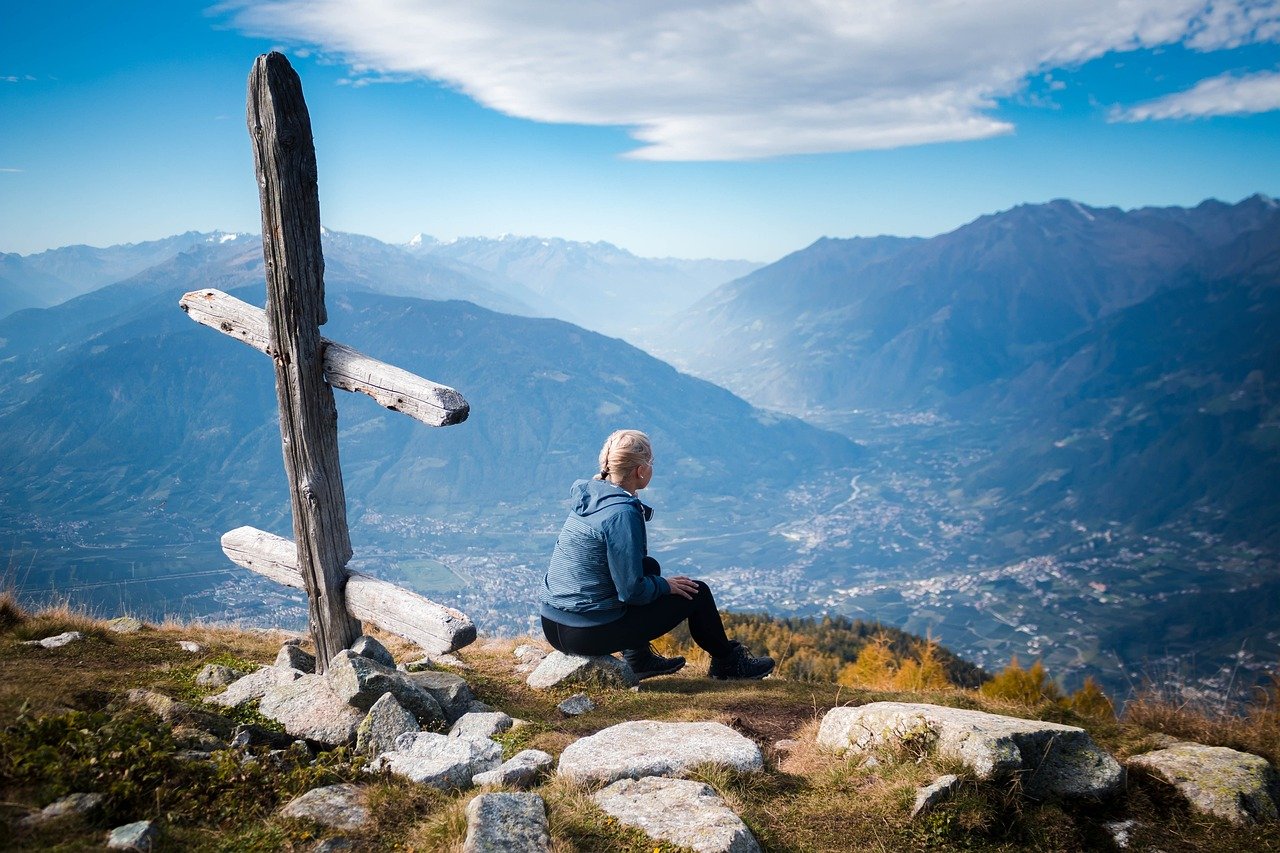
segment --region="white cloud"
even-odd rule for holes
[[[410,0],[231,0],[218,8],[242,31],[337,56],[353,70],[348,82],[416,77],[438,80],[499,111],[536,121],[624,126],[643,144],[632,156],[661,160],[721,160],[878,148],[988,137],[1013,129],[991,115],[999,99],[1021,92],[1030,76],[1081,63],[1108,53],[1181,42],[1203,50],[1280,37],[1280,0],[881,0],[677,0],[569,2],[565,0],[437,0],[427,3]]]
[[[25,171],[24,169],[7,167],[0,167],[0,173],[22,173]]]
[[[1200,117],[1255,114],[1280,109],[1280,72],[1266,72],[1245,76],[1223,75],[1202,81],[1189,90],[1168,95],[1130,108],[1113,110],[1110,121],[1136,122],[1150,120],[1195,118]]]

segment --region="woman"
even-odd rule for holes
[[[648,556],[645,523],[653,513],[635,494],[648,486],[653,476],[653,455],[648,436],[636,430],[618,430],[609,436],[600,454],[600,471],[592,480],[577,480],[571,488],[572,509],[559,535],[544,582],[541,611],[544,634],[553,647],[567,654],[602,655],[620,651],[639,679],[676,672],[686,664],[683,657],[667,658],[656,654],[648,643],[687,620],[692,639],[711,655],[710,677],[718,679],[759,679],[772,672],[775,664],[770,657],[752,657],[743,645],[728,639],[709,587],[703,582],[680,576],[663,578],[657,561]]]

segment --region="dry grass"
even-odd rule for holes
[[[1171,691],[1150,687],[1127,705],[1124,716],[1126,721],[1149,730],[1178,738],[1215,746],[1223,746],[1263,756],[1275,765],[1280,763],[1280,672],[1273,675],[1269,685],[1256,691],[1254,699],[1241,713],[1231,714],[1200,702],[1183,699]]]
[[[460,670],[480,699],[530,723],[499,738],[507,755],[531,746],[558,756],[575,739],[626,720],[717,720],[758,742],[767,758],[764,772],[744,774],[713,767],[696,768],[692,776],[711,785],[746,822],[765,850],[804,853],[841,850],[909,850],[1072,851],[1110,848],[1103,822],[1134,817],[1141,826],[1132,848],[1172,850],[1280,850],[1280,834],[1269,828],[1237,829],[1187,813],[1138,785],[1124,799],[1112,804],[1032,803],[1022,797],[1015,783],[980,783],[963,767],[930,754],[886,751],[877,755],[879,766],[868,766],[861,756],[840,757],[818,748],[815,736],[822,714],[832,706],[880,701],[929,702],[1087,726],[1101,744],[1122,757],[1154,746],[1157,732],[1240,748],[1275,758],[1280,727],[1272,690],[1247,716],[1224,719],[1151,697],[1133,704],[1125,721],[1085,721],[1056,704],[1028,707],[963,690],[882,692],[804,681],[712,682],[693,665],[680,674],[644,681],[639,691],[591,690],[597,709],[579,717],[564,717],[555,706],[578,688],[541,692],[528,688],[511,652],[520,640],[482,640],[458,654],[467,667]],[[11,597],[0,594],[0,714],[11,720],[25,703],[29,714],[57,715],[66,709],[99,710],[130,687],[148,687],[182,698],[197,698],[190,677],[203,663],[217,661],[271,662],[284,634],[172,621],[131,634],[114,634],[104,624],[63,606],[28,614]],[[465,807],[476,791],[438,791],[386,776],[368,778],[375,826],[352,836],[359,849],[458,851],[465,837]],[[674,850],[609,817],[593,804],[589,791],[553,775],[534,789],[545,799],[555,853]],[[187,823],[168,838],[171,845],[194,850],[302,850],[332,831],[259,813],[230,826]],[[949,771],[965,779],[956,797],[922,820],[907,819],[916,788]],[[87,825],[68,829],[53,846],[80,850],[99,843],[101,828]],[[41,649],[21,642],[77,629],[88,639],[59,649]],[[416,650],[393,636],[377,635],[399,660],[418,658]],[[199,654],[184,653],[176,643],[185,638],[203,646]],[[0,790],[0,801],[26,802],[22,791]],[[773,747],[782,738],[797,741],[789,750]],[[0,848],[7,845],[0,819]]]

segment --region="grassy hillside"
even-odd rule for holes
[[[263,748],[217,750],[210,761],[183,761],[178,752],[193,732],[124,705],[125,692],[140,686],[188,702],[207,692],[193,681],[202,664],[215,662],[244,667],[273,660],[282,638],[279,633],[170,623],[126,635],[65,609],[29,614],[0,599],[0,849],[79,850],[100,848],[108,828],[136,820],[156,819],[162,828],[161,850],[307,850],[334,831],[277,815],[282,804],[310,787],[354,779],[370,784],[375,821],[370,828],[349,836],[361,850],[459,850],[465,831],[464,809],[474,792],[441,792],[392,777],[364,774],[359,760],[343,749],[321,754],[312,760],[293,751],[273,757]],[[764,772],[745,777],[710,769],[698,776],[718,790],[768,850],[1112,850],[1105,822],[1136,818],[1131,850],[1280,850],[1280,834],[1272,827],[1239,828],[1190,814],[1144,782],[1132,781],[1125,796],[1110,804],[1032,803],[1010,788],[967,779],[959,795],[920,822],[907,819],[915,789],[943,773],[966,770],[928,757],[870,768],[817,750],[813,741],[820,715],[833,705],[883,700],[922,701],[1085,725],[1100,744],[1120,758],[1155,747],[1160,728],[1181,736],[1193,724],[1198,739],[1249,749],[1275,759],[1280,751],[1280,717],[1273,708],[1236,721],[1195,718],[1182,709],[1149,701],[1140,721],[1082,715],[1037,695],[1027,705],[959,687],[909,692],[873,691],[823,681],[777,678],[755,683],[713,683],[696,664],[676,676],[645,681],[639,691],[592,691],[597,710],[566,719],[555,706],[571,692],[533,692],[514,670],[513,641],[483,640],[459,653],[468,668],[460,671],[482,700],[529,723],[501,737],[506,755],[531,746],[557,755],[574,739],[626,719],[718,720],[759,742],[767,758]],[[556,851],[671,851],[605,816],[583,792],[553,777],[535,789],[546,799]],[[104,793],[106,804],[92,819],[71,818],[33,831],[17,824],[21,817],[74,790]],[[82,631],[87,639],[54,650],[21,644],[68,630]],[[384,638],[399,659],[413,651]],[[240,712],[238,721],[264,723],[254,712]],[[180,639],[200,643],[199,653],[179,648]]]

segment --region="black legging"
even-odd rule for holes
[[[727,657],[732,650],[709,587],[703,581],[695,581],[699,590],[690,600],[678,595],[667,594],[646,605],[628,606],[621,618],[600,626],[582,627],[567,626],[543,617],[542,626],[548,642],[563,653],[592,656],[609,654],[623,650],[645,648],[650,641],[668,632],[687,619],[691,636],[695,643],[714,657]],[[661,574],[657,561],[645,557],[645,574]]]

